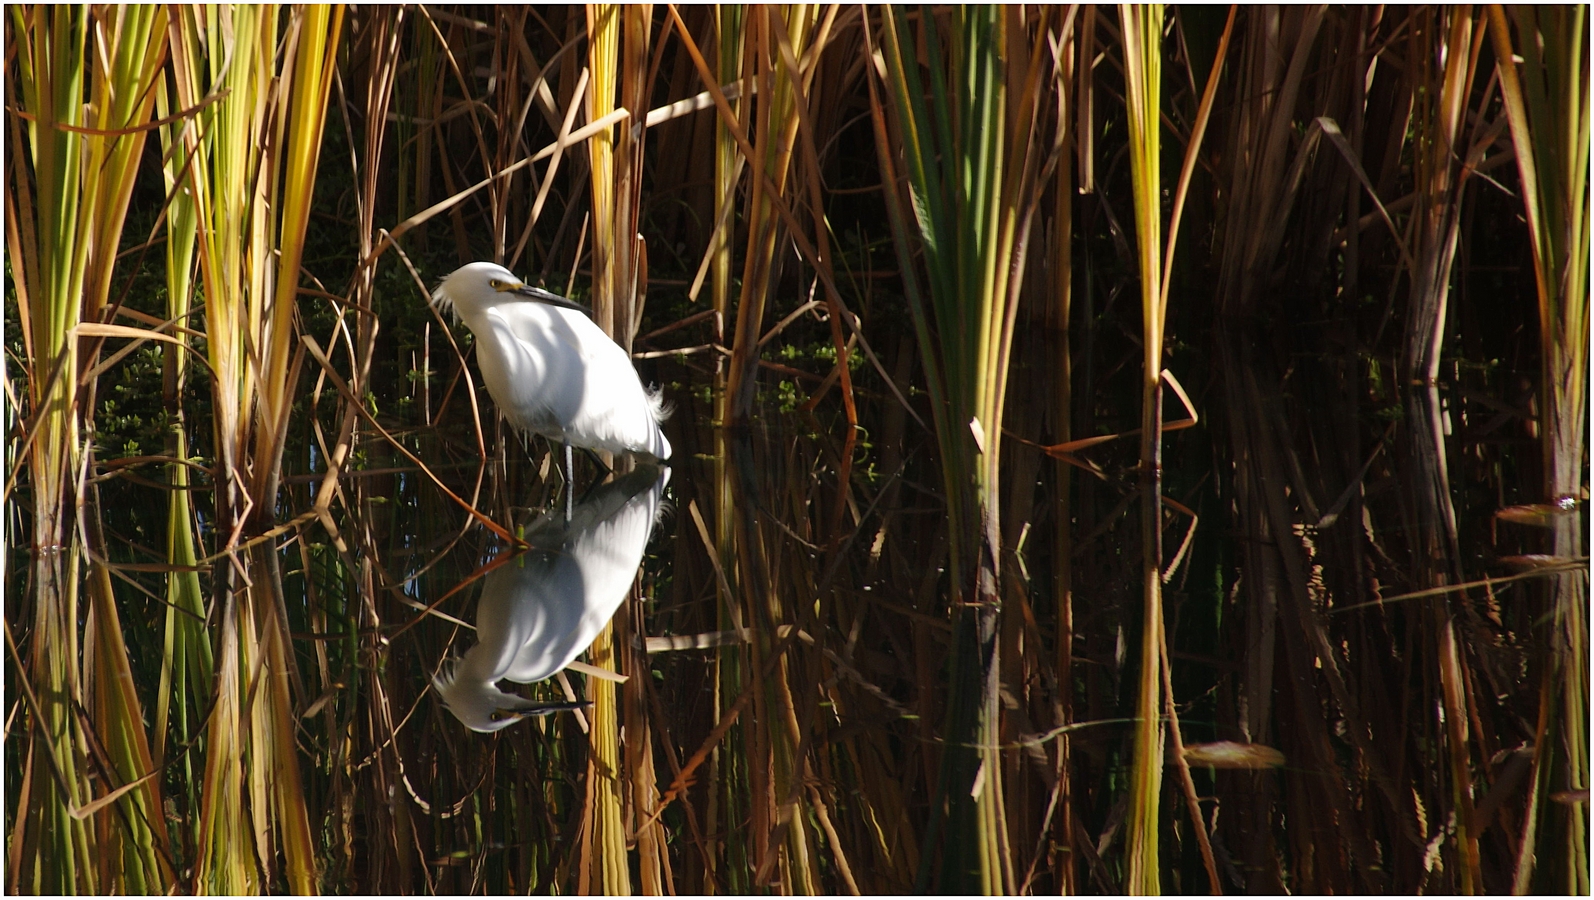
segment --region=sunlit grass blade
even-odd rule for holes
[[[587,143],[591,176],[592,305],[594,322],[626,346],[632,333],[630,302],[634,294],[636,274],[625,248],[634,242],[635,228],[630,216],[631,165],[629,128],[623,124],[618,130],[627,133],[617,142],[614,127],[595,133]],[[586,773],[586,805],[580,850],[582,857],[578,890],[584,893],[628,894],[632,890],[623,816],[624,796],[618,734],[623,721],[618,690],[612,682],[590,679],[586,687],[591,706],[591,751]],[[615,110],[625,71],[621,68],[622,34],[627,8],[612,4],[586,5],[590,82],[587,94],[587,121],[596,122]],[[588,650],[591,664],[610,669],[616,667],[613,623],[608,624]]]
[[[1163,766],[1163,727],[1159,712],[1163,618],[1161,588],[1161,365],[1166,297],[1162,290],[1162,235],[1160,170],[1161,59],[1162,6],[1121,6],[1124,68],[1141,296],[1143,351],[1141,437],[1141,523],[1143,595],[1139,668],[1136,689],[1134,747],[1129,780],[1126,889],[1133,894],[1161,894],[1161,866],[1159,860],[1160,797]]]

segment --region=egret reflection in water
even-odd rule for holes
[[[669,478],[669,468],[648,462],[612,482],[595,488],[573,509],[569,522],[561,514],[545,513],[524,532],[530,549],[492,571],[484,579],[476,620],[477,643],[457,661],[446,661],[432,684],[448,709],[470,729],[480,732],[494,732],[527,717],[580,707],[584,703],[533,701],[498,689],[500,679],[525,684],[547,679],[568,665],[588,647],[621,604],[637,572]]]

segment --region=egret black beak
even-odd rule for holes
[[[491,716],[496,722],[507,718],[518,720],[527,718],[544,716],[563,711],[567,711],[585,708],[591,706],[591,701],[585,700],[572,701],[549,702],[537,701],[528,701],[524,706],[514,709],[507,709],[495,711]]]
[[[532,301],[579,311],[590,316],[591,312],[588,308],[569,299],[523,283],[518,286],[508,290],[519,296]]]

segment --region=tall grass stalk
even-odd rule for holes
[[[624,133],[617,141],[615,128],[605,129],[588,140],[592,201],[591,232],[594,322],[623,345],[629,345],[637,274],[634,262],[635,233],[632,170],[636,162],[627,122],[617,128]],[[580,891],[624,895],[632,891],[623,812],[622,764],[618,741],[622,718],[615,684],[588,678],[587,689],[591,702],[592,749],[587,768],[587,805],[584,818]],[[617,98],[629,72],[622,68],[622,37],[626,18],[637,13],[617,3],[587,5],[588,62],[591,79],[587,97],[587,120],[597,121],[617,108]],[[591,664],[612,669],[616,666],[616,636],[612,622],[597,636],[588,652]],[[636,49],[626,46],[625,54],[634,54]]]
[[[30,710],[29,766],[14,840],[24,843],[27,871],[14,874],[12,883],[34,892],[87,893],[96,889],[87,825],[69,815],[90,796],[72,703],[80,695],[74,661],[79,658],[77,572],[78,544],[67,515],[71,501],[68,491],[79,453],[79,422],[76,408],[78,357],[74,328],[82,316],[82,252],[76,213],[82,201],[82,133],[55,128],[57,122],[82,128],[88,16],[84,10],[63,6],[9,9],[8,28],[17,49],[20,78],[10,81],[14,106],[33,115],[23,144],[19,119],[11,115],[13,159],[7,218],[23,226],[24,241],[8,241],[12,258],[31,372],[29,406],[34,420],[29,470],[34,499],[33,611],[31,646],[25,670],[37,706]],[[32,184],[22,163],[24,146],[33,165]]]
[[[185,108],[200,104],[199,89],[222,96],[199,114],[198,127],[184,132],[184,150],[193,157],[189,178],[200,225],[198,247],[215,418],[217,516],[225,562],[216,581],[220,643],[216,664],[217,698],[209,720],[196,879],[203,891],[258,892],[277,884],[278,871],[290,890],[307,894],[318,887],[317,865],[299,769],[287,617],[271,546],[239,548],[275,520],[280,463],[302,350],[292,334],[304,237],[342,16],[342,7],[309,6],[286,12],[276,7],[182,8],[175,31],[181,38],[173,53],[179,102]]]
[[[1160,798],[1164,737],[1158,702],[1161,693],[1160,648],[1163,638],[1161,523],[1161,377],[1166,296],[1163,290],[1160,150],[1162,6],[1121,6],[1125,85],[1141,295],[1143,361],[1140,466],[1143,597],[1140,653],[1136,698],[1135,731],[1128,804],[1126,889],[1132,894],[1161,894],[1161,867],[1159,861]]]
[[[1058,352],[1052,368],[1052,438],[1060,444],[1073,440],[1073,346],[1072,342],[1075,178],[1074,153],[1063,153],[1053,179],[1054,207],[1046,249],[1051,302],[1043,306],[1045,321]],[[1056,626],[1054,682],[1056,686],[1055,708],[1059,725],[1071,721],[1074,713],[1072,683],[1075,631],[1071,528],[1054,528],[1051,552],[1057,562],[1051,580],[1056,606]],[[1053,833],[1060,847],[1052,866],[1060,894],[1079,893],[1077,856],[1071,849],[1075,823],[1075,806],[1070,764],[1071,748],[1068,734],[1059,737],[1055,751],[1057,781]],[[1082,139],[1076,126],[1078,105],[1070,102],[1082,68],[1091,65],[1082,59],[1077,24],[1062,35],[1062,54],[1056,114],[1059,128],[1077,149]],[[1057,522],[1072,521],[1072,465],[1058,458],[1050,463],[1056,489],[1054,507]]]
[[[1513,43],[1504,9],[1491,4],[1487,16],[1518,165],[1534,263],[1542,353],[1544,501],[1565,504],[1585,488],[1589,330],[1588,304],[1590,105],[1587,7],[1513,7],[1510,12],[1518,37]],[[1559,699],[1554,736],[1541,733],[1534,749],[1534,774],[1513,887],[1518,894],[1530,891],[1544,797],[1553,788],[1576,791],[1588,789],[1588,647],[1587,579],[1579,574],[1554,578],[1552,604],[1554,629],[1548,642],[1553,659],[1545,678],[1559,688],[1542,696]],[[1546,885],[1550,891],[1589,892],[1587,803],[1565,804],[1560,861]],[[1586,555],[1581,515],[1563,515],[1554,519],[1553,556],[1568,559]]]
[[[1422,587],[1464,582],[1443,417],[1438,381],[1451,292],[1450,286],[1459,238],[1463,194],[1469,180],[1464,161],[1480,159],[1494,137],[1476,124],[1468,135],[1468,105],[1485,35],[1471,9],[1462,7],[1415,16],[1415,80],[1423,86],[1414,97],[1414,168],[1417,179],[1416,227],[1412,245],[1411,300],[1400,366],[1409,431],[1403,435],[1408,465],[1406,484],[1417,532],[1413,537],[1413,562]],[[1447,600],[1430,601],[1431,632],[1434,636],[1450,800],[1456,817],[1455,860],[1460,892],[1469,894],[1481,891],[1480,861],[1475,829],[1471,718],[1466,687],[1468,662],[1460,652],[1455,633],[1458,623]],[[1482,122],[1481,110],[1471,121]]]
[[[170,422],[166,446],[170,484],[166,530],[166,560],[173,570],[165,577],[166,608],[160,677],[154,722],[154,760],[164,769],[169,739],[183,746],[194,741],[212,690],[213,666],[212,646],[205,628],[206,604],[200,580],[193,505],[188,425],[181,400],[193,349],[189,343],[193,302],[195,254],[198,222],[192,189],[187,185],[188,161],[182,131],[195,125],[186,117],[160,127],[164,183],[169,198],[165,247],[167,318],[186,326],[176,337],[180,344],[164,344],[163,401]],[[181,761],[188,809],[199,808],[194,761],[199,754],[184,753]],[[164,79],[156,89],[156,112],[164,120],[176,110]],[[183,842],[190,851],[197,836],[192,818]],[[171,720],[175,705],[175,732]]]
[[[734,219],[739,182],[748,159],[740,154],[728,122],[716,116],[714,201],[719,211],[711,237],[712,303],[717,315],[716,340],[724,343],[724,323],[730,318],[733,283]],[[745,782],[732,758],[716,747],[710,766],[706,827],[711,833],[723,827],[728,840],[711,846],[704,886],[724,884],[730,893],[747,893],[747,846],[741,831],[722,824],[745,806]],[[725,359],[715,358],[713,455],[715,552],[720,560],[734,559],[735,492],[732,485],[726,424],[730,411],[729,371]],[[743,67],[747,7],[743,4],[721,4],[714,9],[716,63],[714,84],[728,84],[739,79],[742,87],[729,112],[740,121],[745,121],[747,105],[752,102],[751,82]],[[741,651],[716,654],[713,661],[716,715],[723,715],[741,694],[746,671]],[[727,569],[725,585],[716,580],[715,618],[718,630],[731,630],[741,625],[733,607],[737,570]]]
[[[175,875],[154,761],[112,587],[105,539],[97,515],[99,505],[80,496],[80,530],[91,560],[88,584],[91,621],[85,632],[84,686],[92,712],[90,741],[102,748],[102,775],[107,790],[149,778],[149,782],[127,795],[113,817],[109,809],[97,815],[99,884],[115,891],[148,892],[169,889]],[[103,321],[110,301],[113,265],[129,206],[153,104],[152,87],[161,72],[167,52],[165,10],[150,6],[95,10],[88,124],[98,132],[85,136],[84,204],[77,214],[90,233],[83,312],[85,321]],[[95,383],[81,383],[85,411],[92,408]],[[85,361],[93,365],[98,354],[93,352]]]
[[[11,100],[12,169],[7,194],[8,241],[29,372],[30,450],[26,457],[34,501],[33,615],[29,657],[22,670],[31,690],[29,761],[12,841],[28,849],[12,887],[39,892],[164,891],[173,877],[154,766],[109,583],[103,538],[83,495],[82,466],[92,461],[81,441],[93,429],[94,368],[102,340],[84,342],[79,323],[103,324],[112,274],[154,99],[152,89],[166,53],[164,8],[97,8],[60,6],[11,9],[7,47],[15,49],[18,74]],[[90,552],[89,628],[79,637],[79,556]],[[88,774],[94,770],[105,796],[128,785],[117,804],[97,803]],[[26,142],[20,141],[23,116],[28,121]],[[84,510],[74,526],[73,508]]]
[[[1041,124],[1062,125],[1038,114],[1040,101],[1057,88],[1057,58],[1030,41],[1030,28],[1050,37],[1047,12],[1035,22],[993,7],[958,8],[944,17],[925,7],[916,22],[888,7],[882,10],[880,65],[896,129],[888,132],[878,96],[871,90],[880,163],[888,189],[887,206],[926,376],[946,493],[953,642],[948,667],[948,695],[940,767],[921,855],[918,888],[960,892],[1006,893],[1017,889],[1006,819],[998,710],[1001,523],[999,469],[1008,368],[1032,215],[1062,151],[1062,141],[1044,134]],[[899,157],[906,177],[907,197],[894,188]],[[928,61],[927,81],[920,76],[920,59]]]
[[[819,8],[808,4],[749,7],[744,11],[742,134],[753,133],[753,146],[741,145],[752,182],[745,214],[746,248],[734,323],[726,391],[727,459],[741,622],[753,632],[743,662],[745,674],[773,671],[755,683],[751,720],[741,729],[746,752],[750,813],[752,887],[777,883],[783,892],[806,893],[818,890],[813,827],[795,810],[803,775],[803,736],[799,731],[789,687],[795,665],[790,654],[775,654],[778,627],[792,623],[797,614],[775,581],[778,562],[752,509],[756,480],[747,428],[751,423],[765,311],[776,296],[784,262],[783,237],[794,237],[777,208],[793,209],[801,182],[794,170],[803,99],[811,71],[793,71],[781,63],[779,45],[785,41],[800,57],[812,41]],[[756,84],[757,98],[746,97],[745,84]]]

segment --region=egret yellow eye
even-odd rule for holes
[[[496,279],[490,279],[489,284],[494,290],[502,291],[505,287],[504,283],[500,280]]]

